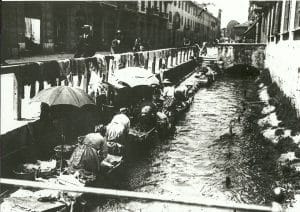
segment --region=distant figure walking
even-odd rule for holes
[[[197,42],[194,44],[195,46],[193,50],[194,52],[194,57],[197,58],[199,57],[199,54],[201,49],[198,43]]]
[[[84,25],[82,28],[83,31],[81,36],[80,37],[79,44],[78,44],[76,52],[74,56],[75,58],[82,57],[92,57],[96,52],[94,41],[92,33],[92,26],[88,25]]]
[[[111,49],[111,54],[118,54],[124,52],[123,34],[122,34],[121,30],[117,30],[115,37],[115,38],[116,39],[112,40]]]
[[[203,43],[200,55],[206,56],[207,54],[207,44],[208,43],[204,42]]]
[[[134,44],[133,49],[134,52],[143,51],[143,49],[142,42],[140,37],[137,37],[135,40]]]
[[[184,37],[183,40],[183,45],[186,46],[190,46],[191,44],[190,40],[188,38]]]

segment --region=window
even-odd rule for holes
[[[145,1],[143,0],[141,2],[141,10],[144,11],[145,11]]]
[[[178,1],[178,8],[182,7],[181,6],[181,1]]]
[[[177,5],[177,1],[175,0],[174,3],[175,7]]]
[[[164,13],[167,13],[167,8],[168,2],[164,2]]]
[[[186,1],[185,4],[185,11],[187,11],[187,6],[188,6]]]
[[[271,35],[273,35],[275,30],[275,24],[276,12],[275,8],[276,10],[276,5],[273,5],[272,9],[271,10],[271,20],[272,18],[271,27]]]
[[[158,4],[157,6],[157,1],[154,1],[154,8],[156,11]]]
[[[172,12],[169,12],[169,22],[172,22]]]
[[[148,7],[150,10],[151,6],[151,1],[148,1]]]
[[[273,34],[276,34],[280,33],[281,20],[282,8],[282,2],[276,2],[274,17],[273,32]]]
[[[300,27],[300,1],[296,1],[295,17],[294,23],[294,27],[295,29],[299,29]]]
[[[284,32],[287,32],[289,30],[290,16],[291,0],[287,0],[285,1],[285,5],[284,20],[284,29],[283,27]]]
[[[267,17],[268,21],[267,33],[268,37],[270,36],[271,32],[271,10],[269,10],[268,13]]]
[[[159,4],[159,11],[162,12],[162,1],[160,1]]]

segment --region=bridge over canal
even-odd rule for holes
[[[228,69],[237,66],[249,66],[253,67],[257,69],[263,69],[264,67],[265,51],[266,44],[258,43],[220,43],[217,45],[218,49],[218,57],[215,59],[218,61],[222,61],[223,63],[223,67],[221,68]]]

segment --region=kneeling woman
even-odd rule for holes
[[[83,169],[87,171],[91,172],[97,175],[98,174],[100,173],[100,169],[102,161],[108,156],[108,149],[105,137],[103,136],[99,133],[93,133],[86,135],[84,139],[78,146],[74,151],[70,159],[69,164],[71,168],[76,169]]]

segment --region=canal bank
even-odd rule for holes
[[[259,86],[259,96],[261,101],[264,102],[264,106],[261,112],[262,116],[259,120],[258,124],[262,130],[263,136],[268,140],[273,143],[280,156],[277,160],[277,163],[281,170],[280,174],[282,175],[284,180],[278,182],[278,186],[284,195],[283,198],[289,204],[286,204],[291,211],[297,211],[300,207],[300,197],[299,193],[300,189],[300,138],[300,120],[298,116],[298,110],[295,106],[293,100],[287,96],[284,92],[272,79],[269,70],[264,70],[261,75],[260,79],[258,80]]]

